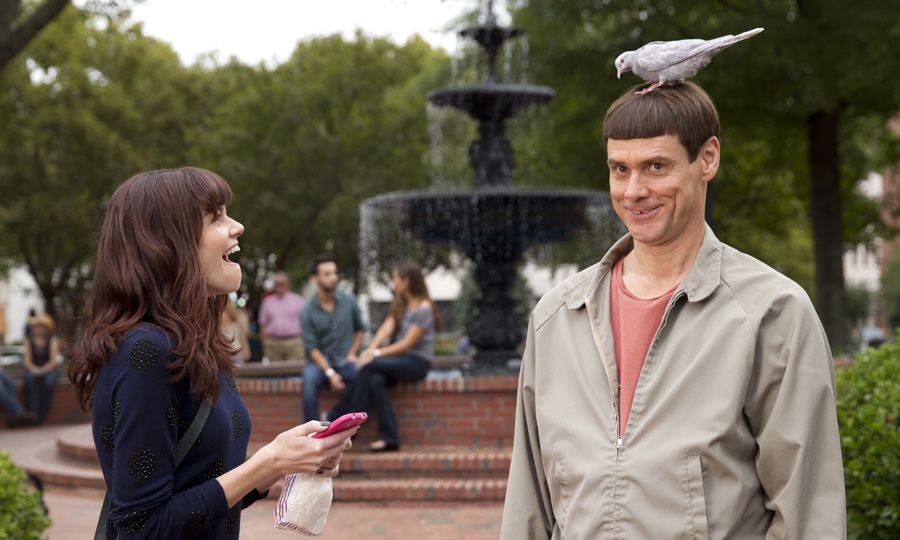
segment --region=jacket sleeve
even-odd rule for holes
[[[756,462],[757,473],[765,493],[766,507],[774,513],[766,539],[846,539],[846,524],[843,470],[836,412],[833,360],[827,338],[815,311],[806,294],[798,289],[782,295],[771,304],[761,320],[758,332],[754,374],[748,393],[745,410],[758,447]]]
[[[542,464],[542,455],[536,421],[536,410],[534,386],[535,376],[535,335],[532,315],[529,325],[525,350],[520,370],[517,396],[514,441],[500,534],[501,540],[549,539],[555,522],[550,501],[549,491]]]
[[[173,491],[174,484],[177,436],[174,413],[180,400],[190,398],[179,393],[175,384],[171,383],[169,365],[175,358],[161,333],[153,331],[134,332],[120,345],[112,360],[116,374],[112,384],[112,396],[115,401],[112,425],[106,426],[113,433],[108,455],[104,447],[103,457],[110,456],[111,469],[103,470],[110,482],[112,505],[109,518],[122,537],[135,538],[174,538],[191,537],[213,522],[225,519],[229,510],[223,489],[215,478],[180,492]]]

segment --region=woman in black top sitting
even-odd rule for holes
[[[372,453],[399,450],[400,442],[398,423],[388,392],[388,387],[400,381],[412,382],[424,379],[429,371],[433,354],[436,328],[439,324],[439,313],[437,307],[431,299],[420,267],[412,262],[401,262],[393,267],[392,280],[395,296],[389,314],[358,361],[359,371],[345,406],[339,406],[338,411],[331,411],[333,415],[349,411],[377,411],[379,419],[378,440],[368,447]],[[389,337],[391,343],[383,345]]]
[[[46,314],[42,314],[29,319],[30,331],[24,342],[23,364],[25,368],[24,375],[24,391],[28,410],[36,416],[36,420],[39,424],[44,421],[52,403],[54,387],[58,378],[57,365],[57,358],[59,354],[59,342],[54,333],[55,325],[52,317]]]
[[[237,250],[243,226],[225,213],[232,194],[226,182],[212,172],[194,168],[139,173],[120,186],[110,199],[101,230],[92,289],[92,315],[69,373],[82,407],[92,408],[94,442],[112,500],[105,537],[238,539],[241,510],[262,496],[279,477],[295,471],[334,477],[343,451],[349,448],[353,429],[319,440],[307,436],[324,428],[318,421],[292,428],[246,459],[251,422],[233,377],[232,352],[218,325],[229,293],[239,288],[242,269],[228,257]],[[175,447],[205,399],[212,403],[209,415],[196,441],[176,468]]]

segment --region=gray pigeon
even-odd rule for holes
[[[763,31],[761,27],[735,35],[728,35],[710,40],[692,39],[669,41],[657,41],[649,43],[636,50],[622,53],[615,61],[617,77],[621,79],[621,74],[630,71],[653,84],[637,93],[646,94],[669,82],[681,82],[693,76],[710,62],[712,57],[728,46],[749,38]]]

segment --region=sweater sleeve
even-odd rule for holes
[[[243,497],[242,502],[242,509],[245,509],[257,501],[266,498],[269,493],[269,489],[261,493],[256,489],[255,489]]]
[[[120,538],[189,538],[205,529],[210,523],[226,518],[229,509],[223,490],[215,477],[181,492],[174,492],[176,465],[175,455],[178,433],[178,408],[180,400],[189,398],[179,385],[170,382],[172,373],[168,365],[175,360],[165,335],[161,331],[140,329],[130,333],[110,360],[110,395],[113,411],[111,457],[104,471],[110,487],[112,503],[109,522],[118,530]]]

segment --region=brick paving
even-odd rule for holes
[[[482,540],[498,538],[502,506],[501,502],[463,503],[362,503],[336,502],[332,508],[325,533],[320,538],[327,540],[344,540],[361,538],[403,540],[442,540],[447,539]],[[102,492],[95,489],[48,487],[44,497],[54,522],[48,534],[48,540],[68,540],[92,537],[102,501]],[[65,426],[52,426],[12,431],[0,430],[0,448],[10,451],[16,462],[35,458],[34,450],[56,439]],[[242,514],[242,539],[255,540],[274,538],[298,538],[296,533],[273,529],[273,510],[275,498],[258,502]]]
[[[332,508],[325,531],[319,538],[326,540],[374,539],[409,540],[492,540],[498,538],[502,503],[464,504],[427,504],[419,503],[399,504],[335,503]],[[102,501],[102,494],[95,490],[50,488],[44,495],[53,521],[47,540],[68,540],[92,537]],[[242,513],[241,540],[254,540],[299,538],[296,533],[275,529],[273,516],[274,498],[258,502]]]

